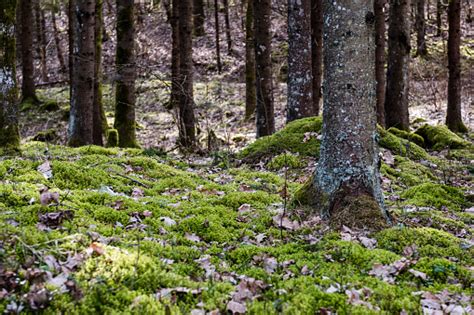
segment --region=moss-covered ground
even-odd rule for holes
[[[151,150],[104,148],[92,146],[73,149],[36,142],[25,143],[19,155],[1,157],[0,165],[0,312],[90,314],[94,313],[163,314],[247,313],[252,314],[308,314],[336,312],[340,314],[419,313],[435,308],[448,313],[448,307],[466,312],[472,311],[474,249],[473,244],[472,177],[465,159],[457,158],[454,149],[445,155],[436,155],[394,133],[383,130],[381,138],[385,140],[381,170],[386,201],[396,221],[394,226],[375,233],[350,229],[334,230],[316,214],[308,215],[300,209],[289,206],[291,197],[303,184],[313,166],[307,167],[317,155],[319,118],[293,123],[265,145],[260,157],[268,157],[266,165],[247,159],[247,165],[221,168],[210,159],[195,157],[192,163],[187,159],[167,156]],[[240,154],[247,156],[261,148],[260,139]],[[286,141],[295,143],[280,150],[276,146]],[[296,144],[311,142],[303,150]],[[290,132],[298,135],[285,138]],[[471,151],[468,145],[461,149]]]

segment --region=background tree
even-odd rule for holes
[[[314,107],[312,97],[313,86],[312,73],[311,34],[311,0],[288,0],[288,42],[289,46],[288,51],[288,85],[287,118],[288,122],[305,117],[312,116]]]
[[[17,102],[18,94],[16,82],[16,58],[15,53],[16,49],[15,34],[15,23],[17,0],[2,0],[0,3],[0,90],[0,148],[15,149],[19,148],[20,140],[17,116]]]
[[[323,50],[323,11],[322,0],[311,0],[311,43],[312,65],[312,76],[313,84],[312,82],[313,89],[312,93],[313,99],[313,115],[319,115],[320,102],[322,94],[321,86],[322,80],[322,72]]]
[[[455,132],[467,132],[467,127],[462,123],[461,106],[461,92],[462,88],[461,75],[461,56],[460,52],[461,38],[461,0],[450,0],[448,7],[448,21],[449,25],[448,48],[448,67],[449,71],[448,88],[448,99],[446,123],[449,129]]]
[[[417,48],[416,55],[422,57],[426,57],[428,54],[426,43],[426,32],[425,9],[425,0],[413,0],[416,1],[416,4],[415,26],[417,38]]]
[[[222,71],[221,59],[220,50],[220,35],[219,14],[219,2],[218,0],[214,0],[215,26],[215,36],[216,54],[216,58],[218,73],[220,74]]]
[[[198,37],[206,35],[205,34],[205,29],[204,25],[205,19],[204,1],[202,0],[193,0],[193,25],[194,35]]]
[[[385,100],[385,120],[387,128],[394,127],[405,130],[409,130],[409,114],[408,110],[409,78],[410,40],[410,0],[390,0],[388,39],[388,59],[387,78]]]
[[[60,70],[63,75],[67,72],[66,64],[65,63],[63,50],[61,40],[59,36],[59,32],[57,24],[56,14],[56,10],[57,12],[61,12],[61,6],[59,2],[57,5],[52,8],[51,13],[51,19],[52,17],[51,23],[53,27],[53,34],[55,42],[56,49],[58,61],[60,65]]]
[[[180,90],[181,89],[179,79],[180,58],[179,27],[179,9],[178,0],[172,0],[169,16],[172,32],[172,38],[171,61],[171,91],[169,108],[178,108],[179,104]]]
[[[385,7],[386,0],[374,0],[375,29],[375,41],[376,45],[375,54],[375,62],[376,84],[376,101],[377,121],[381,126],[385,126],[385,111],[384,107],[385,97],[385,65],[386,61],[385,54],[385,35],[386,31],[384,6]]]
[[[230,23],[229,12],[229,4],[228,0],[223,0],[224,12],[224,19],[226,30],[227,50],[228,55],[231,55],[232,53],[232,40]]]
[[[344,224],[350,226],[378,228],[386,225],[384,208],[378,166],[376,135],[375,90],[375,78],[374,65],[375,51],[373,2],[364,0],[345,0],[336,2],[325,0],[326,23],[324,29],[324,99],[322,140],[319,161],[312,186],[306,192],[311,204],[337,224]],[[337,6],[341,6],[346,9],[341,11]]]
[[[115,103],[116,101],[114,126],[117,130],[119,135],[119,147],[138,147],[136,140],[136,135],[135,108],[136,104],[135,87],[136,72],[135,51],[135,28],[134,5],[134,0],[117,0],[117,26],[116,30],[117,37],[116,60],[117,74]]]
[[[245,116],[245,120],[249,119],[255,113],[256,105],[256,75],[255,54],[254,37],[253,0],[247,0],[247,8],[245,16],[245,30],[246,34],[245,45],[245,50],[246,54],[245,61],[246,95]]]
[[[41,76],[43,82],[48,82],[48,69],[46,59],[46,50],[47,46],[46,29],[46,24],[44,11],[41,6],[40,0],[30,0],[34,5],[35,20],[36,28],[36,46],[37,54],[40,60],[40,64]]]
[[[257,101],[256,114],[257,138],[275,133],[274,107],[273,92],[271,53],[271,0],[253,0],[254,8],[255,51],[256,65],[256,79]]]
[[[108,127],[103,106],[102,79],[102,56],[103,12],[103,0],[96,0],[95,17],[95,51],[94,84],[94,93],[93,116],[93,143],[97,145],[103,145],[103,137]]]
[[[95,59],[95,2],[86,0],[75,0],[72,15],[73,39],[73,58],[71,90],[71,104],[68,134],[68,144],[73,147],[91,144],[93,144],[93,115],[94,93]]]

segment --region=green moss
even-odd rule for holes
[[[48,99],[50,100],[48,100],[44,101],[40,107],[40,110],[51,112],[49,111],[55,111],[60,110],[60,107],[57,101]]]
[[[441,184],[429,183],[425,183],[412,187],[401,194],[401,197],[407,199],[404,203],[419,206],[429,206],[439,208],[445,206],[452,210],[459,210],[467,204],[463,192],[458,188],[453,187]]]
[[[393,167],[383,164],[381,168],[381,174],[389,177],[393,180],[398,180],[402,183],[407,186],[412,186],[421,184],[427,182],[434,181],[436,178],[428,167],[404,157],[398,156],[394,156],[395,163]]]
[[[119,142],[118,137],[119,137],[117,129],[108,129],[106,134],[107,140],[107,147],[117,147]]]
[[[420,135],[395,128],[396,127],[392,127],[387,130],[387,131],[397,136],[397,137],[405,139],[415,143],[423,148],[424,144],[424,139]]]
[[[295,169],[304,167],[306,165],[305,164],[298,155],[293,154],[289,153],[285,153],[274,157],[267,165],[268,168],[274,170],[279,170],[285,167],[287,167],[291,169]]]
[[[262,158],[274,156],[285,152],[298,153],[304,156],[318,156],[320,141],[316,139],[316,135],[321,131],[322,125],[322,117],[312,117],[310,118],[305,118],[294,121],[288,124],[281,130],[270,136],[260,138],[248,146],[239,154],[239,158],[243,159],[246,161],[257,161]],[[307,140],[305,143],[305,136]]]
[[[434,150],[441,150],[449,148],[453,149],[465,148],[473,146],[470,143],[451,131],[445,126],[433,126],[426,124],[417,129],[415,133],[423,137],[426,145]]]
[[[450,279],[455,279],[461,283],[464,288],[470,288],[474,281],[472,277],[472,273],[464,267],[460,266],[454,262],[448,260],[444,258],[440,258],[422,257],[416,264],[413,269],[423,272],[428,276],[427,283],[431,285],[446,285]]]
[[[56,142],[58,139],[59,141],[59,136],[57,135],[56,130],[51,128],[43,131],[38,132],[32,139],[33,141],[48,142]]]
[[[255,192],[232,192],[225,195],[219,202],[228,207],[232,209],[237,209],[243,204],[249,204],[256,208],[264,208],[273,203],[281,201],[278,195],[272,195],[262,191],[257,191]]]
[[[414,159],[428,159],[429,157],[428,153],[422,148],[416,144],[408,140],[398,137],[392,133],[385,130],[378,125],[378,132],[380,136],[379,145],[391,151],[392,153],[406,157]]]

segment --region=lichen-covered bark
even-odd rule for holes
[[[309,117],[313,115],[313,93],[311,42],[311,0],[288,0],[288,35],[289,39],[288,60],[288,90],[287,113],[287,122],[305,117]]]
[[[374,0],[375,29],[376,36],[375,41],[376,41],[375,60],[376,84],[376,101],[377,121],[381,126],[385,127],[385,111],[384,107],[385,97],[385,64],[386,60],[385,55],[385,34],[386,32],[384,7],[387,0]]]
[[[15,149],[19,148],[20,140],[17,116],[17,103],[18,93],[16,79],[16,70],[15,65],[16,59],[15,50],[16,52],[15,31],[15,21],[17,0],[2,0],[0,3],[0,148]]]
[[[274,105],[271,54],[271,0],[253,0],[254,8],[255,49],[256,67],[256,79],[257,101],[256,116],[257,138],[263,136],[270,135],[275,132]]]
[[[461,105],[461,91],[462,87],[461,78],[460,46],[461,42],[461,29],[460,25],[461,15],[461,0],[450,0],[448,8],[449,35],[448,38],[448,66],[449,70],[448,89],[448,99],[446,124],[451,131],[458,132],[465,132],[468,130],[462,122]]]
[[[33,6],[31,0],[20,0],[20,5],[19,7],[21,19],[20,25],[21,29],[21,35],[20,39],[21,51],[22,81],[22,87],[21,92],[23,100],[27,100],[31,102],[37,103],[38,101],[36,93],[34,78],[34,72],[33,41]]]
[[[428,54],[425,37],[426,37],[425,9],[425,0],[416,0],[416,5],[415,26],[417,38],[417,48],[416,55],[422,57],[426,57]]]
[[[96,6],[95,13],[96,11],[95,32],[95,56],[94,79],[94,93],[93,116],[93,144],[103,146],[103,137],[108,127],[103,106],[102,97],[102,75],[101,71],[102,65],[102,37],[103,27],[102,29],[103,21],[103,0],[96,0]]]
[[[323,211],[324,215],[352,222],[357,225],[358,220],[365,220],[367,214],[366,209],[351,206],[351,204],[367,203],[367,199],[376,201],[371,203],[371,213],[378,214],[379,219],[386,215],[384,208],[379,174],[376,135],[375,90],[376,86],[374,69],[375,47],[373,2],[364,0],[347,0],[341,1],[325,0],[324,49],[324,98],[322,139],[319,163],[314,176],[312,200],[315,207]],[[345,213],[345,218],[341,218],[341,213]]]
[[[408,130],[409,126],[408,100],[409,88],[409,74],[410,44],[410,0],[390,0],[388,39],[388,63],[385,102],[385,120],[387,128],[394,127],[404,130]]]
[[[204,24],[205,20],[204,1],[202,0],[193,0],[193,17],[194,35],[198,37],[206,35],[205,34],[205,29]]]
[[[254,114],[256,107],[256,73],[254,41],[253,2],[252,0],[249,0],[247,4],[247,9],[245,19],[245,26],[246,36],[245,47],[246,51],[245,64],[246,94],[245,117],[246,121]]]
[[[180,57],[179,80],[180,87],[178,115],[179,139],[180,146],[191,149],[196,145],[195,119],[194,112],[193,87],[193,72],[192,49],[192,0],[179,0],[179,41]]]
[[[86,0],[75,0],[72,9],[73,44],[72,50],[73,54],[72,59],[73,69],[71,87],[71,104],[68,133],[68,145],[75,147],[84,145],[93,144],[93,108],[94,98],[95,40],[95,2]]]
[[[117,129],[119,136],[118,138],[120,147],[137,147],[136,136],[135,108],[136,104],[135,87],[136,72],[135,53],[135,31],[134,4],[134,0],[116,0],[117,10],[117,25],[116,29],[117,39],[116,58],[117,80],[116,78],[115,117],[114,128]]]
[[[320,102],[322,95],[322,91],[321,87],[322,81],[322,72],[323,50],[323,13],[322,0],[311,0],[311,44],[312,64],[312,68],[313,92],[312,90],[313,98],[313,115],[319,115],[320,107]]]

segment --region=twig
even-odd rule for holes
[[[150,186],[131,177],[117,172],[115,172],[113,173],[121,177],[125,178],[129,180],[146,188],[150,188]]]

